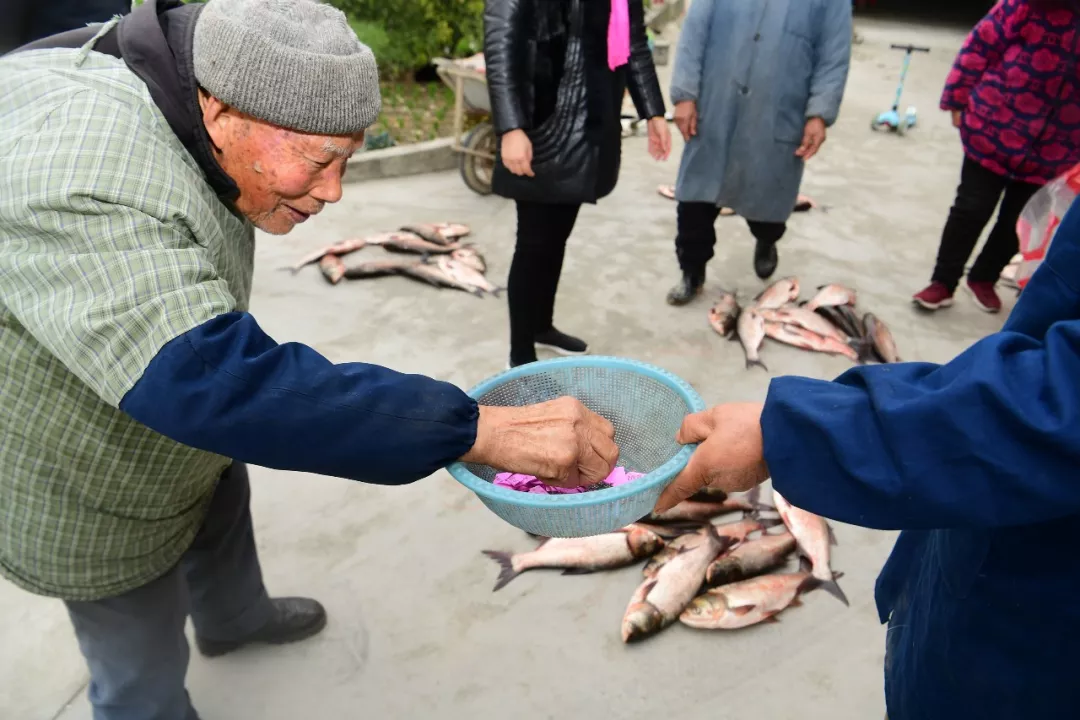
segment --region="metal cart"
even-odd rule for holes
[[[433,59],[438,76],[454,91],[455,99],[453,114],[453,150],[460,154],[459,167],[463,180],[468,187],[479,194],[486,195],[491,193],[492,173],[495,161],[496,139],[493,124],[489,121],[482,122],[464,135],[465,116],[490,116],[491,108],[485,72],[481,71],[482,55],[462,61],[440,58]]]

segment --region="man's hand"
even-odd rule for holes
[[[677,127],[680,131],[685,141],[689,141],[691,137],[695,136],[697,132],[697,123],[698,115],[695,101],[683,101],[675,105],[674,116],[674,121]]]
[[[656,512],[666,511],[704,487],[711,486],[729,492],[747,491],[769,478],[769,472],[763,456],[763,443],[760,422],[763,403],[735,403],[722,405],[686,418],[676,438],[681,444],[700,443],[687,466],[662,493],[655,507]]]
[[[650,155],[655,159],[659,161],[666,161],[670,155],[671,145],[671,136],[666,120],[662,115],[648,119],[648,146]]]
[[[564,397],[551,401],[526,407],[481,407],[476,441],[472,450],[460,459],[465,462],[488,465],[498,470],[535,476],[550,485],[569,487],[594,484],[608,478],[618,459],[619,451],[614,441],[614,428],[610,422],[589,410],[576,399]]]
[[[796,151],[796,155],[806,161],[812,158],[819,150],[821,146],[826,140],[826,128],[824,120],[819,117],[814,117],[807,120],[804,130],[804,136],[801,145]]]
[[[952,122],[955,128],[961,128],[962,122],[962,110],[951,110],[952,118]]]
[[[503,134],[501,141],[501,155],[503,164],[515,175],[533,177],[534,173],[531,167],[533,152],[531,141],[524,130],[516,129]]]

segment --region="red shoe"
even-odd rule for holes
[[[940,308],[948,307],[953,304],[953,294],[944,284],[934,281],[926,288],[913,296],[913,301],[918,305],[927,310],[936,310]]]
[[[969,280],[966,284],[968,290],[974,299],[977,306],[986,312],[991,313],[997,313],[1001,311],[1002,307],[1001,301],[995,290],[995,283],[990,281],[974,282]]]

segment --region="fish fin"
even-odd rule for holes
[[[793,598],[788,607],[799,607],[803,604],[797,595],[795,598]]]
[[[501,294],[507,289],[503,287],[497,287],[490,293],[497,298],[501,298]]]
[[[750,369],[750,368],[755,366],[759,366],[768,372],[767,366],[760,360],[751,360],[747,357],[746,364],[746,369]]]
[[[593,569],[585,568],[565,568],[561,574],[570,576],[577,575],[581,575],[592,574],[595,572]]]
[[[830,545],[834,546],[838,546],[838,541],[836,537],[832,527],[827,524],[826,526],[828,533]]]
[[[753,487],[746,496],[747,501],[752,508],[748,514],[756,515],[760,508],[761,485],[760,484]]]
[[[833,596],[842,602],[845,606],[850,607],[850,604],[845,594],[838,584],[834,575],[834,579],[829,581],[822,581],[820,587]]]
[[[780,621],[776,613],[768,615],[766,618],[764,618],[762,622],[771,623],[779,623]]]
[[[495,592],[506,586],[511,581],[521,573],[514,570],[512,566],[512,554],[507,552],[492,551],[486,550],[482,553],[495,561],[500,567],[501,571],[493,590]]]
[[[739,616],[744,616],[748,614],[754,610],[757,606],[752,604],[750,605],[746,605],[728,608],[736,615]]]

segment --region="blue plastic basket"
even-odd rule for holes
[[[662,490],[685,466],[695,447],[680,445],[674,440],[685,415],[705,409],[702,399],[687,383],[663,369],[632,360],[608,357],[589,357],[549,360],[525,365],[492,377],[468,392],[483,406],[523,406],[570,395],[613,423],[620,452],[619,464],[631,471],[645,473],[644,477],[618,487],[578,494],[552,495],[525,493],[492,484],[498,470],[478,464],[455,463],[448,468],[453,477],[478,495],[483,503],[503,520],[527,532],[546,537],[582,537],[612,532],[645,516],[652,510]]]

